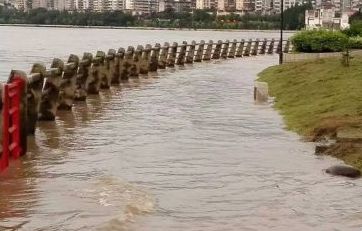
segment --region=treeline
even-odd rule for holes
[[[143,16],[132,16],[131,14],[120,11],[106,12],[99,13],[97,12],[73,12],[50,10],[40,8],[31,10],[28,12],[22,12],[17,10],[4,7],[0,7],[0,24],[33,24],[56,25],[69,25],[92,26],[128,26],[136,27],[140,26],[145,27],[177,28],[212,29],[280,29],[280,15],[269,15],[247,14],[241,16],[237,14],[231,14],[223,16],[217,16],[216,11],[200,10],[194,10],[191,12],[176,12],[172,9],[167,9],[166,11]],[[294,30],[304,28],[304,11],[310,6],[303,5],[290,8],[284,12],[284,29]]]
[[[119,11],[111,12],[98,13],[94,12],[70,12],[64,11],[48,10],[41,8],[35,9],[28,12],[24,12],[13,9],[0,8],[0,23],[5,24],[33,24],[56,25],[69,25],[92,26],[133,26],[136,20],[136,18],[129,14],[124,13]]]

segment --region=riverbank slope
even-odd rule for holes
[[[271,95],[275,97],[275,106],[281,113],[284,117],[288,129],[296,132],[311,141],[318,141],[330,139],[337,142],[324,148],[322,153],[335,156],[356,167],[362,170],[362,151],[361,147],[362,127],[362,56],[356,55],[352,61],[350,67],[344,67],[341,63],[341,58],[329,58],[310,61],[305,61],[285,64],[268,68],[261,72],[258,80],[268,82]]]

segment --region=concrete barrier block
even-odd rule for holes
[[[214,43],[213,40],[209,40],[208,44],[207,44],[203,58],[203,60],[208,61],[206,60],[211,60],[211,56]]]
[[[41,120],[53,121],[55,118],[57,110],[59,103],[59,98],[60,86],[62,78],[64,67],[64,63],[61,59],[54,58],[50,69],[46,71],[45,79],[45,83],[42,92],[40,105],[38,119]]]
[[[255,81],[254,84],[254,98],[255,102],[262,103],[268,102],[268,95],[269,97],[268,88],[268,84],[265,82],[261,82]]]
[[[44,65],[42,64],[37,63],[35,64],[34,64],[31,70],[29,77],[27,89],[28,89],[27,94],[27,124],[28,134],[30,135],[34,135],[35,133],[36,124],[38,120],[38,117],[39,111],[44,80],[46,73],[46,69]]]
[[[158,43],[157,42],[152,50],[150,61],[149,67],[149,71],[152,72],[156,72],[158,68],[160,52],[161,48],[161,45]]]
[[[198,48],[196,52],[196,54],[194,58],[194,62],[201,62],[203,57],[204,51],[205,41],[203,40],[202,39],[198,45]]]
[[[196,42],[194,39],[189,46],[189,48],[187,52],[186,59],[185,63],[190,64],[192,64],[194,60],[195,51],[196,47]]]
[[[76,88],[76,82],[79,63],[79,58],[77,55],[71,54],[68,59],[67,63],[64,66],[63,76],[61,82],[60,86],[58,110],[71,110],[75,96]]]
[[[79,101],[85,101],[87,96],[88,83],[89,83],[91,72],[91,67],[93,59],[93,55],[90,53],[85,52],[87,53],[84,53],[81,61],[80,61],[76,79],[76,87],[74,100]]]

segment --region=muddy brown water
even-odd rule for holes
[[[240,59],[202,63],[167,70],[143,77],[88,98],[86,103],[77,103],[71,112],[58,113],[56,121],[39,123],[35,137],[29,138],[29,153],[25,157],[11,163],[10,169],[0,175],[0,230],[171,230],[362,230],[361,198],[361,181],[326,175],[322,170],[340,161],[326,157],[313,156],[314,144],[302,142],[296,134],[286,131],[281,116],[268,105],[255,105],[252,99],[253,81],[260,70],[277,63],[277,56],[261,56]],[[1,27],[0,55],[2,79],[6,79],[10,67],[17,66],[28,71],[31,63],[38,60],[49,64],[53,56],[66,57],[70,52],[95,51],[96,47],[100,49],[150,42],[199,39],[232,39],[236,37],[259,37],[258,33],[236,32],[196,32],[75,29],[27,28]],[[21,34],[25,34],[29,41],[22,40]],[[275,35],[263,33],[263,37]]]

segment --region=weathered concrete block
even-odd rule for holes
[[[186,59],[185,63],[186,62],[188,64],[192,64],[194,60],[194,55],[196,47],[196,42],[194,39],[189,46],[189,48],[187,52]]]
[[[250,56],[251,55],[252,41],[250,38],[246,45],[243,56]]]
[[[91,68],[93,57],[94,56],[90,53],[84,53],[82,59],[79,64],[79,68],[77,72],[76,83],[76,87],[74,100],[79,101],[85,101],[87,96],[87,92],[88,86],[89,77],[91,74]]]
[[[100,84],[99,88],[102,89],[109,89],[111,84],[111,76],[108,67],[107,63],[106,56],[105,52],[101,51],[97,51],[95,58],[96,60],[97,58],[99,59],[99,63],[97,67],[98,71],[98,77],[100,80]]]
[[[132,69],[134,66],[134,62],[133,58],[134,54],[134,48],[133,46],[129,46],[125,54],[124,64],[123,73],[121,75],[123,80],[128,80],[131,74],[132,70]]]
[[[35,64],[34,64],[31,70],[31,75],[30,73],[28,83],[27,90],[28,88],[27,95],[27,124],[28,134],[30,135],[34,135],[39,112],[40,105],[43,86],[45,74],[46,74],[46,69],[44,65],[42,64],[37,63]]]
[[[139,76],[140,70],[140,65],[141,57],[143,50],[144,49],[142,45],[138,45],[135,51],[134,52],[133,61],[129,74],[129,76],[135,78]]]
[[[223,43],[221,40],[218,40],[218,41],[215,47],[214,51],[212,55],[212,59],[219,59],[221,54],[221,51]]]
[[[237,49],[236,53],[236,57],[242,57],[243,55],[245,41],[246,40],[242,39]]]
[[[261,46],[259,54],[265,54],[266,53],[266,49],[268,40],[265,38],[262,43]]]
[[[118,51],[114,53],[114,71],[112,76],[111,83],[113,85],[118,85],[120,84],[121,74],[121,67],[123,64],[124,54],[124,50],[123,48],[123,53],[119,51],[121,50],[119,48]]]
[[[55,118],[59,102],[58,100],[59,98],[60,86],[62,78],[64,67],[64,63],[61,59],[54,58],[50,69],[46,71],[44,88],[42,92],[39,112],[38,119],[41,120],[53,121]]]
[[[256,81],[254,84],[254,100],[259,103],[263,103],[268,101],[268,84],[265,82],[260,82]]]
[[[21,150],[20,155],[22,155],[26,154],[27,150],[27,146],[28,124],[28,99],[27,88],[29,83],[26,75],[25,72],[17,70],[12,70],[8,79],[7,83],[9,83],[13,82],[16,78],[20,78],[25,84],[22,87],[20,101],[20,134]],[[2,124],[3,121],[0,120],[1,121],[0,126],[1,124],[1,131],[3,131]],[[1,109],[2,107],[2,103],[0,99]],[[1,118],[2,120],[2,116],[0,116]],[[1,90],[0,93],[2,93]]]
[[[228,54],[227,57],[230,58],[235,58],[236,51],[237,45],[237,41],[235,38],[231,43],[230,49]]]
[[[103,60],[102,56],[97,56],[92,59],[92,63],[91,70],[90,74],[88,78],[87,91],[88,94],[99,94],[99,92],[101,84],[103,68],[103,64],[104,60]]]
[[[221,54],[221,58],[226,59],[228,55],[230,41],[228,40],[226,40],[223,44],[223,46]]]
[[[203,58],[203,60],[208,61],[206,60],[211,60],[211,56],[214,42],[212,41],[214,40],[209,40],[208,44],[207,44]]]
[[[267,53],[269,54],[273,54],[274,52],[274,47],[275,39],[274,38],[270,41]]]
[[[126,55],[127,53],[124,48],[119,48],[118,51],[117,55],[119,60],[119,65],[120,81],[127,81],[128,79],[128,72],[127,59]]]
[[[68,61],[64,66],[63,78],[62,78],[60,86],[58,111],[59,110],[71,110],[75,96],[75,92],[77,87],[76,84],[77,74],[79,63],[79,57],[75,55],[71,54],[69,58],[68,57]]]
[[[109,85],[114,84],[114,85],[119,83],[119,81],[114,82],[114,80],[119,80],[119,72],[118,61],[116,57],[116,50],[112,49],[109,49],[107,54],[105,58],[105,62],[107,77]]]
[[[184,42],[179,46],[180,48],[179,55],[178,53],[176,64],[178,65],[183,66],[185,62],[186,52],[187,47],[187,43],[186,41],[182,41]]]
[[[170,46],[168,42],[165,42],[163,47],[162,48],[161,53],[159,58],[158,67],[160,69],[165,69],[167,65],[167,61],[169,49]]]
[[[178,43],[174,42],[173,42],[172,46],[171,46],[169,55],[167,59],[167,67],[174,67],[175,65],[176,58],[178,46]]]
[[[256,39],[254,43],[254,45],[252,49],[251,55],[255,56],[258,55],[260,40],[258,39]]]
[[[149,71],[152,72],[156,72],[158,68],[159,60],[159,58],[161,46],[159,43],[156,43],[153,49],[152,50],[149,66]]]
[[[149,70],[150,62],[150,58],[152,47],[150,44],[147,44],[143,50],[143,51],[140,62],[140,74],[148,74]]]
[[[286,53],[289,53],[290,49],[290,40],[287,40],[285,44],[284,51],[282,52]]]
[[[201,62],[203,57],[204,49],[205,41],[203,40],[202,39],[198,45],[198,48],[196,52],[195,59],[194,57],[194,62]]]

